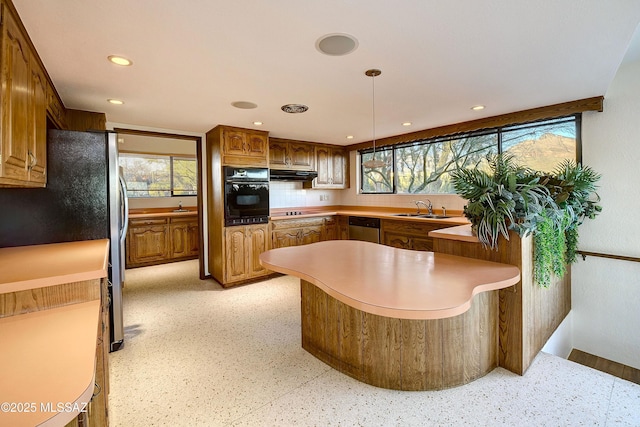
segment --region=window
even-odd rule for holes
[[[360,151],[360,159],[361,193],[411,194],[421,193],[432,194],[450,194],[454,193],[449,174],[458,168],[486,168],[486,155],[507,152],[513,155],[517,163],[536,170],[550,172],[565,159],[577,160],[578,143],[577,139],[580,115],[570,117],[527,124],[489,129],[444,137],[439,137],[378,148],[375,153],[375,158],[384,162],[385,166],[378,168],[366,168],[361,164],[373,158],[373,150],[369,149]]]
[[[197,163],[195,158],[173,156],[129,153],[120,153],[118,162],[123,169],[125,181],[127,185],[127,196],[133,198],[154,197],[189,196],[197,195]]]

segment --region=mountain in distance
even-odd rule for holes
[[[576,143],[574,138],[549,133],[545,133],[538,139],[526,140],[508,149],[507,152],[513,155],[516,162],[523,166],[529,167],[535,170],[546,172],[552,172],[564,159],[576,160]]]

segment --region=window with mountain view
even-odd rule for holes
[[[155,197],[188,196],[197,195],[197,163],[195,158],[181,157],[165,155],[137,154],[133,153],[120,153],[119,158],[119,163],[123,168],[124,176],[127,187],[127,195],[132,198]]]
[[[375,153],[375,159],[384,161],[384,166],[377,168],[366,168],[362,163],[373,158],[374,154],[371,149],[360,151],[360,160],[361,193],[390,194],[449,194],[454,192],[450,179],[450,172],[460,168],[485,168],[487,155],[499,153],[510,153],[520,165],[544,172],[550,172],[566,159],[577,160],[579,115],[565,118],[513,126],[490,129],[444,137],[434,138],[378,148]]]

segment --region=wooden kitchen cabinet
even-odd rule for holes
[[[12,9],[3,4],[2,13],[1,58],[0,57],[1,69],[0,80],[2,84],[2,92],[0,96],[0,114],[2,118],[0,133],[0,186],[37,187],[44,187],[46,183],[46,93],[47,81],[36,55],[31,50],[28,38]]]
[[[268,132],[219,125],[207,132],[207,138],[208,144],[216,145],[223,165],[258,167],[268,167]]]
[[[334,240],[338,239],[337,219],[331,215],[330,217],[319,217],[292,219],[272,221],[271,243],[273,248],[277,248],[303,245],[328,240]]]
[[[347,171],[348,169],[348,153],[345,149],[335,146],[318,145],[316,148],[316,163],[318,175],[310,184],[311,188],[328,189],[344,189],[349,188]]]
[[[129,220],[129,227],[126,240],[126,267],[131,268],[197,258],[199,253],[199,233],[197,215],[184,215],[180,216],[167,213],[166,217],[155,215],[147,217],[139,217]]]
[[[171,234],[170,238],[171,244],[171,252],[170,259],[187,258],[194,258],[198,256],[199,250],[199,246],[198,241],[199,237],[198,230],[197,217],[169,217],[170,223],[169,228]]]
[[[268,236],[269,224],[257,224],[253,225],[226,227],[224,231],[225,237],[225,253],[224,257],[226,261],[225,276],[223,286],[237,282],[241,282],[270,274],[270,271],[263,267],[259,261],[259,255],[263,252],[269,249],[269,241]]]
[[[168,259],[170,254],[169,245],[169,235],[167,231],[168,220],[165,216],[161,218],[151,218],[131,219],[129,222],[129,228],[126,242],[127,262],[127,267],[134,267],[144,265],[150,265],[160,263]]]
[[[427,235],[431,231],[452,226],[450,225],[431,223],[426,223],[414,221],[381,220],[381,244],[398,248],[423,251],[433,251],[433,239]]]
[[[275,169],[282,169],[306,171],[314,171],[316,163],[315,160],[315,145],[311,143],[299,141],[276,138],[269,138],[269,167]]]

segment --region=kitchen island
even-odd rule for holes
[[[498,365],[498,290],[515,285],[521,279],[518,267],[439,253],[404,250],[366,242],[337,240],[267,251],[260,256],[261,263],[271,270],[301,278],[302,347],[332,367],[363,382],[385,388],[405,390],[434,390],[465,384],[485,375]]]

